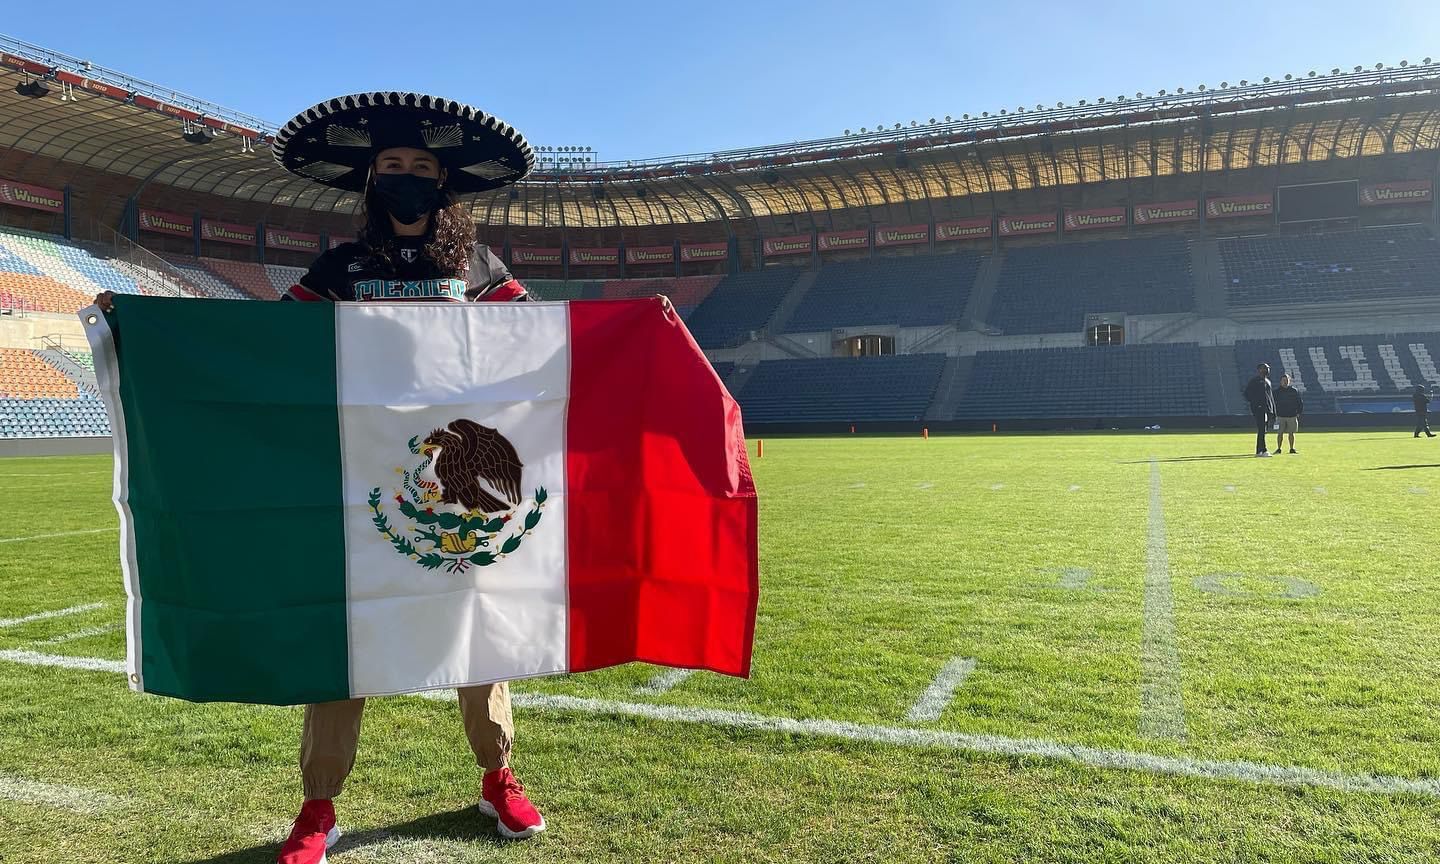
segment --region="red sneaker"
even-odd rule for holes
[[[337,842],[340,836],[333,804],[330,800],[313,799],[305,801],[288,837],[280,850],[276,864],[325,864],[327,850]]]
[[[545,830],[545,820],[524,794],[524,788],[507,766],[484,774],[482,786],[482,799],[478,805],[481,812],[497,819],[497,825],[500,835],[510,839],[525,839]]]

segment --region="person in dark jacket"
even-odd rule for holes
[[[1285,435],[1289,434],[1289,454],[1296,454],[1295,443],[1295,435],[1299,428],[1299,418],[1303,413],[1303,400],[1298,390],[1291,385],[1291,378],[1287,373],[1279,379],[1279,388],[1274,390],[1273,397],[1278,424],[1275,454],[1283,453],[1282,442]]]
[[[1256,373],[1245,386],[1243,393],[1256,424],[1256,457],[1270,457],[1267,448],[1266,431],[1271,420],[1275,415],[1275,404],[1272,385],[1268,377],[1270,370],[1269,364],[1263,362],[1257,365]]]
[[[1431,395],[1426,392],[1424,385],[1416,384],[1413,399],[1414,409],[1417,416],[1416,426],[1414,432],[1414,437],[1418,438],[1422,431],[1429,437],[1436,437],[1428,425],[1428,407],[1432,399]]]

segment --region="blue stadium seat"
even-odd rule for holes
[[[1440,297],[1440,243],[1425,226],[1400,226],[1306,235],[1230,238],[1219,243],[1227,285],[1227,301],[1232,307]]]
[[[1006,333],[1025,334],[1081,331],[1086,313],[1164,314],[1194,311],[1195,287],[1191,272],[1188,242],[1181,236],[1022,247],[1007,250],[988,322]]]
[[[1390,336],[1299,337],[1237,342],[1234,347],[1237,368],[1242,378],[1237,387],[1250,377],[1259,362],[1270,364],[1272,382],[1277,382],[1282,374],[1291,374],[1295,387],[1303,393],[1307,413],[1332,413],[1338,410],[1336,396],[1387,396],[1406,397],[1415,384],[1440,387],[1440,333],[1409,333]]]
[[[802,271],[793,269],[778,268],[769,270],[736,274],[725,277],[687,319],[687,325],[700,346],[711,348],[733,347],[748,341],[751,332],[762,330]]]
[[[1199,416],[1207,414],[1200,350],[1195,343],[1024,350],[976,353],[967,391],[954,415],[956,419],[990,420],[1036,418]]]
[[[854,358],[816,358],[761,362],[751,371],[739,397],[745,422],[844,422],[920,420],[924,416],[933,399],[946,358],[938,353]]]
[[[786,326],[787,332],[804,332],[865,325],[925,326],[955,322],[962,318],[982,257],[967,253],[938,255],[829,263],[822,267],[815,282]]]

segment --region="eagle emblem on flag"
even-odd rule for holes
[[[489,566],[517,551],[524,540],[540,523],[548,492],[538,487],[527,501],[522,492],[523,464],[511,442],[496,429],[463,417],[408,442],[412,463],[395,467],[398,485],[392,492],[396,519],[387,511],[381,486],[372,487],[368,500],[375,529],[398,552],[425,569],[464,573],[474,566]],[[528,502],[529,511],[517,518]]]

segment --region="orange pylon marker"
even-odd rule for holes
[[[757,458],[763,458],[764,452],[763,439],[757,439]]]
[[[929,436],[928,427],[922,427],[922,440],[928,440]]]

